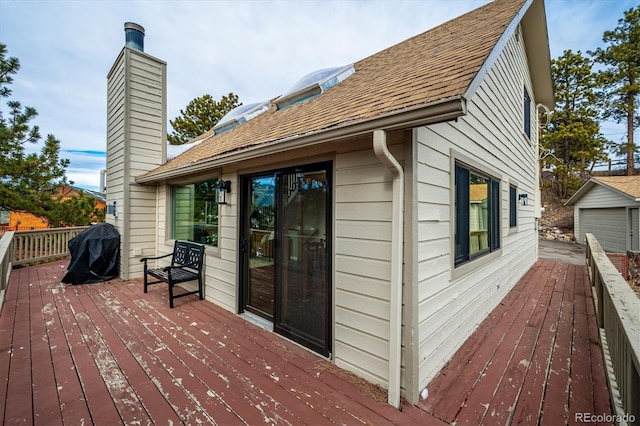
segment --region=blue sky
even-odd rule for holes
[[[484,0],[358,1],[279,1],[134,1],[104,0],[70,1],[0,0],[0,42],[7,45],[9,56],[19,57],[21,67],[12,86],[12,99],[36,108],[40,114],[35,121],[43,135],[52,134],[61,141],[62,156],[71,160],[67,175],[77,186],[98,190],[100,169],[105,168],[106,124],[106,75],[124,44],[123,22],[135,22],[146,28],[145,52],[167,62],[167,117],[173,120],[192,98],[209,93],[216,99],[230,92],[235,92],[243,103],[257,102],[275,97],[304,75],[314,70],[347,64],[358,60],[488,2]],[[585,51],[600,47],[603,31],[614,28],[624,11],[637,6],[637,1],[613,0],[546,0],[551,57],[556,58],[566,49]],[[618,142],[624,135],[624,127],[605,122],[603,134]],[[28,146],[31,152],[40,146]]]

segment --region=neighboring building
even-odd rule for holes
[[[639,212],[640,204],[640,176],[611,176],[609,177],[593,177],[582,186],[564,205],[574,205],[574,230],[577,241],[581,244],[585,244],[585,233],[592,233],[600,243],[605,251],[612,253],[624,253],[628,250],[639,250],[640,224]]]
[[[3,228],[2,232],[9,230],[13,231],[16,230],[25,230],[44,229],[48,228],[48,222],[46,218],[39,217],[27,212],[20,212],[4,210],[0,214],[0,227]]]
[[[0,212],[0,232],[22,230],[48,229],[49,225],[47,218],[37,216],[27,212],[17,212],[4,210]],[[63,201],[72,197],[79,197],[82,192],[84,195],[93,197],[96,201],[96,209],[104,209],[106,204],[104,194],[95,191],[84,189],[70,185],[65,184],[60,186],[54,196],[56,197],[61,196]]]
[[[423,389],[486,316],[537,260],[537,220],[539,216],[537,104],[554,107],[544,1],[540,0],[498,0],[355,63],[310,74],[282,96],[234,110],[187,151],[166,162],[166,63],[143,53],[141,45],[124,47],[108,76],[107,201],[118,205],[118,214],[106,216],[122,232],[122,277],[141,277],[140,257],[171,252],[175,238],[207,243],[205,299],[298,342],[360,376],[389,389],[389,402],[397,407],[401,393],[413,404]],[[124,27],[140,38],[145,30],[128,22]]]

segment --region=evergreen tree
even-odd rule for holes
[[[568,50],[552,62],[552,73],[556,102],[556,106],[551,116],[549,129],[542,137],[542,147],[546,155],[544,159],[545,165],[553,167],[558,185],[557,190],[559,196],[564,197],[581,185],[580,175],[592,168],[596,161],[606,160],[606,146],[607,142],[601,134],[598,120],[598,106],[600,102],[596,74],[592,72],[592,63],[579,52]]]
[[[38,142],[41,138],[38,126],[30,126],[29,122],[37,116],[37,111],[31,107],[23,107],[19,101],[7,101],[9,109],[7,118],[0,109],[0,207],[7,210],[29,212],[46,218],[53,209],[52,197],[57,186],[65,182],[65,170],[69,163],[68,159],[59,159],[60,143],[53,135],[48,135],[39,154],[25,154],[25,144]],[[0,94],[4,97],[10,97],[11,91],[7,85],[13,83],[12,75],[17,73],[20,67],[19,59],[12,57],[6,58],[6,45],[0,43]]]
[[[626,122],[627,141],[620,144],[618,152],[626,156],[627,164],[627,174],[631,176],[634,172],[634,158],[637,148],[634,139],[634,130],[640,126],[640,117],[638,113],[638,104],[640,96],[640,6],[625,12],[623,18],[619,19],[617,27],[613,30],[604,32],[603,41],[608,45],[604,48],[598,48],[593,52],[589,52],[605,69],[599,73],[600,80],[604,87],[606,102],[602,119],[612,119],[619,123]]]
[[[7,211],[27,212],[47,219],[50,225],[80,225],[89,223],[87,219],[100,214],[95,208],[95,201],[90,197],[74,197],[63,202],[56,196],[59,186],[66,183],[65,172],[70,160],[60,158],[60,142],[52,135],[47,135],[40,153],[26,154],[25,145],[29,143],[36,143],[42,139],[38,126],[31,126],[30,122],[37,116],[37,111],[32,107],[23,107],[19,101],[11,100],[7,102],[8,111],[7,117],[0,109],[0,208]],[[6,45],[0,43],[0,97],[8,98],[12,95],[9,86],[21,66],[17,57],[7,57]],[[77,212],[88,208],[86,218],[77,218]]]
[[[208,131],[217,124],[222,117],[233,109],[241,105],[238,101],[239,97],[232,92],[227,95],[223,95],[220,101],[215,101],[211,95],[207,94],[190,101],[185,110],[180,110],[180,116],[170,121],[173,131],[168,137],[169,143],[173,145],[181,145]]]

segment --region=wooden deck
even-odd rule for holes
[[[141,283],[115,280],[106,283],[70,286],[59,283],[67,262],[58,262],[13,271],[0,320],[0,378],[6,382],[0,388],[0,424],[86,425],[91,424],[303,424],[389,424],[434,425],[450,423],[493,424],[574,424],[575,413],[610,414],[609,401],[593,312],[593,305],[584,267],[542,261],[537,263],[464,345],[429,387],[429,397],[416,407],[404,404],[401,412],[386,404],[386,393],[292,343],[210,303],[187,297],[176,301],[176,309],[168,309],[166,289],[156,287],[143,295]]]
[[[610,415],[611,409],[592,297],[586,267],[539,260],[465,343],[428,387],[429,397],[418,405],[443,421],[461,424],[489,424],[560,425],[581,423],[585,416]]]

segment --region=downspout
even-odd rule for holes
[[[404,175],[402,167],[389,151],[386,142],[386,130],[373,130],[373,150],[378,159],[391,171],[393,178],[392,212],[391,257],[390,298],[389,370],[388,403],[400,410],[401,376],[401,366],[402,292],[403,242],[403,217],[404,195]]]

